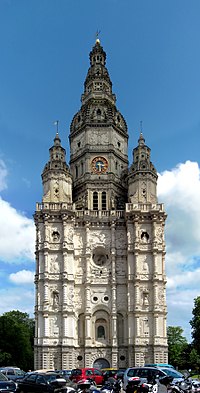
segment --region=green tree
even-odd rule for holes
[[[200,367],[200,357],[197,352],[196,349],[193,348],[190,353],[189,357],[190,367],[195,373],[199,373]]]
[[[19,367],[24,370],[33,369],[33,351],[34,329],[34,320],[30,318],[28,314],[16,310],[12,310],[14,311],[7,312],[0,316],[0,365],[4,366],[9,365],[15,365]]]
[[[193,346],[193,347],[197,352],[198,356],[200,356],[200,296],[199,296],[194,299],[194,307],[192,312],[193,316],[190,322],[190,324],[192,328],[192,332],[191,332],[193,340],[192,342]]]
[[[181,334],[183,334],[183,330],[181,327],[177,326],[170,326],[167,328],[168,344],[168,351],[169,363],[178,368],[181,369],[185,368],[187,365],[186,352],[187,354],[188,344],[186,338]]]

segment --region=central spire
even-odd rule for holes
[[[124,204],[127,186],[124,180],[124,172],[127,172],[128,167],[127,146],[128,136],[126,123],[122,115],[118,110],[116,106],[116,98],[112,91],[112,85],[106,65],[106,54],[97,37],[95,44],[89,54],[90,63],[84,85],[84,92],[81,99],[82,103],[80,110],[76,113],[72,121],[70,129],[70,167],[73,178],[73,198],[77,208],[87,207],[87,209],[108,209],[121,206]]]

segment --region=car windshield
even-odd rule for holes
[[[169,368],[162,368],[162,372],[163,371],[168,375],[174,378],[183,378],[183,376],[180,372],[173,370]]]
[[[54,374],[53,375],[51,374],[46,374],[45,376],[45,380],[48,382],[54,381],[55,379],[59,378],[59,376]]]
[[[8,379],[1,371],[0,374],[0,381],[7,381]]]
[[[127,376],[130,377],[137,376],[138,374],[138,369],[131,369],[127,372]]]
[[[82,370],[80,369],[73,369],[71,373],[73,376],[77,375],[81,375],[82,374]]]

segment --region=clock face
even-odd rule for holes
[[[107,160],[103,157],[96,157],[92,160],[91,167],[92,165],[92,170],[94,173],[101,174],[106,172],[108,168],[108,164]]]

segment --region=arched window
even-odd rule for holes
[[[101,111],[98,107],[97,112],[97,116],[101,116]]]
[[[104,190],[102,193],[102,210],[106,210],[107,206],[106,201],[106,193]]]
[[[101,338],[105,339],[105,330],[104,326],[101,325],[97,327],[97,338],[103,339]]]
[[[93,210],[98,210],[98,194],[99,193],[95,192],[93,194]]]
[[[77,179],[78,175],[78,166],[75,166],[75,176]]]

